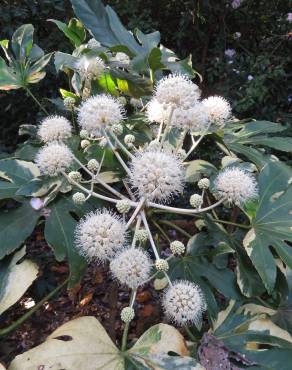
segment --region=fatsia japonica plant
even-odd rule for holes
[[[40,221],[44,226],[44,236],[59,261],[68,260],[71,276],[15,323],[0,330],[1,338],[11,332],[65,285],[71,288],[81,280],[88,263],[107,266],[109,277],[130,294],[127,306],[117,303],[123,325],[121,344],[113,343],[99,322],[93,317],[82,317],[68,322],[52,333],[44,343],[17,357],[10,365],[9,370],[45,368],[68,369],[236,369],[243,368],[288,370],[292,354],[291,319],[287,313],[291,304],[292,233],[291,168],[271,153],[271,149],[290,152],[292,148],[292,138],[271,135],[285,130],[285,126],[265,121],[239,121],[233,116],[230,103],[221,96],[204,97],[195,79],[200,77],[186,61],[180,61],[175,54],[161,45],[159,32],[146,35],[137,29],[133,34],[123,27],[114,11],[97,0],[71,1],[77,17],[67,25],[51,19],[75,46],[72,54],[55,52],[55,68],[67,74],[69,89],[60,86],[61,98],[50,100],[54,103],[42,111],[52,110],[37,125],[22,125],[20,134],[29,135],[29,139],[17,149],[15,156],[2,159],[0,163],[0,194],[5,209],[0,216],[1,229],[0,266],[0,315],[16,303],[37,277],[39,267],[27,258],[24,243]],[[134,343],[127,339],[133,321],[141,319],[136,310],[137,291],[149,284],[160,293],[159,304],[169,324],[160,323],[150,328]],[[7,212],[5,206],[8,199],[14,199],[15,207]],[[27,39],[31,27],[22,27],[22,40]],[[182,226],[186,219],[191,225],[192,234]]]

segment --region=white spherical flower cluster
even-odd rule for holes
[[[99,169],[99,162],[95,159],[90,159],[87,164],[87,169],[88,167],[89,171],[93,172],[97,172]]]
[[[171,122],[173,126],[181,129],[188,130],[191,132],[201,132],[205,131],[208,125],[209,120],[207,119],[209,118],[205,108],[202,103],[198,102],[188,109],[179,108],[174,110]]]
[[[154,99],[151,99],[147,105],[146,110],[146,114],[149,121],[150,122],[163,123],[167,121],[169,117],[170,112],[169,107],[168,105],[160,103],[157,99],[153,98]]]
[[[87,130],[84,130],[84,129],[80,131],[80,135],[79,133],[81,139],[85,139],[88,138],[88,134]]]
[[[117,61],[123,64],[127,64],[126,65],[130,63],[130,59],[128,55],[125,53],[121,52],[117,52],[114,58]]]
[[[233,167],[228,167],[220,172],[214,182],[215,191],[218,198],[226,198],[227,202],[233,203],[239,206],[250,200],[257,198],[258,194],[258,190],[256,181],[254,177],[249,173],[239,168]]]
[[[231,107],[228,101],[222,97],[220,96],[212,96],[203,100],[202,103],[205,108],[208,115],[209,121],[210,122],[222,127],[225,125],[225,121],[229,119],[231,115]]]
[[[171,251],[173,254],[182,255],[185,251],[185,247],[183,243],[177,240],[176,240],[172,242],[171,241],[170,246]]]
[[[80,192],[77,192],[73,194],[72,199],[74,203],[78,205],[82,205],[84,202],[85,204],[86,198],[84,194]]]
[[[138,242],[145,243],[148,239],[149,236],[147,230],[145,229],[139,229],[138,231],[137,229],[135,236],[136,234],[136,239]]]
[[[80,144],[80,145],[82,149],[86,149],[90,144],[90,141],[85,139],[86,140],[82,140]]]
[[[75,64],[75,68],[82,76],[83,77],[87,79],[92,79],[98,77],[103,73],[105,69],[105,65],[102,59],[98,57],[92,57],[82,56]]]
[[[61,141],[69,138],[72,134],[72,130],[71,123],[64,117],[55,115],[57,116],[50,116],[44,119],[39,125],[37,133],[41,140],[46,143],[54,141]]]
[[[134,318],[135,316],[135,312],[133,308],[131,307],[126,307],[122,309],[121,314],[121,320],[126,323],[127,323],[131,322]]]
[[[81,255],[85,256],[88,260],[95,260],[104,261],[114,256],[117,250],[121,248],[125,242],[126,234],[125,225],[118,216],[105,209],[89,213],[86,217],[79,222],[76,228],[75,235],[76,244],[79,250]]]
[[[197,208],[201,207],[202,203],[203,203],[203,199],[201,195],[197,194],[193,194],[190,198],[190,204],[193,208]]]
[[[202,319],[202,314],[206,309],[206,304],[204,296],[200,288],[195,284],[191,282],[187,281],[177,281],[173,283],[173,286],[169,287],[166,292],[163,299],[163,307],[167,317],[172,321],[178,324],[178,325],[191,324],[199,325]]]
[[[74,181],[78,183],[81,182],[82,178],[82,176],[80,172],[76,171],[71,171],[68,175],[69,179]]]
[[[88,48],[92,49],[97,48],[101,46],[100,42],[93,38],[91,38],[88,42],[87,44]]]
[[[123,126],[120,124],[114,124],[112,127],[112,131],[115,135],[120,136],[123,132]]]
[[[143,249],[139,248],[132,248],[132,247],[124,250],[117,254],[110,264],[110,269],[114,277],[118,279],[120,283],[126,285],[132,289],[136,289],[140,286],[149,278],[151,269],[151,261],[147,253]]]
[[[184,185],[184,172],[182,166],[182,162],[174,155],[169,152],[157,149],[159,150],[146,150],[136,155],[132,160],[130,167],[131,171],[130,178],[131,185],[138,190],[139,197],[145,197],[149,200],[154,200],[163,202],[168,200],[174,195],[182,193]]]
[[[124,214],[128,213],[130,211],[131,207],[131,206],[128,200],[122,199],[123,200],[119,200],[116,204],[116,207],[119,213]]]
[[[157,259],[155,262],[155,268],[159,271],[167,272],[169,269],[169,265],[167,261],[168,260],[162,259]]]
[[[198,187],[201,189],[208,189],[210,185],[210,182],[208,178],[203,178],[199,180],[198,183]]]
[[[126,136],[125,134],[124,141],[126,145],[133,144],[135,141],[135,136],[131,134],[127,134]]]
[[[100,136],[103,129],[107,130],[112,126],[119,123],[120,121],[124,119],[124,110],[121,104],[114,98],[108,95],[103,94],[90,97],[84,102],[82,104],[79,110],[78,117],[78,121],[81,128],[85,130],[90,134],[94,136]]]
[[[39,150],[36,156],[35,161],[42,175],[55,176],[69,168],[72,163],[73,159],[72,153],[68,147],[62,143],[55,142],[51,142]]]
[[[157,85],[155,90],[154,97],[159,103],[163,104],[167,104],[177,108],[178,107],[189,108],[195,104],[200,97],[200,91],[199,87],[190,80],[186,75],[176,74],[170,74],[159,81]]]

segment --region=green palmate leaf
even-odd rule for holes
[[[67,68],[75,70],[76,64],[76,63],[78,60],[78,58],[69,54],[64,53],[60,52],[56,52],[54,56],[54,62],[57,73],[60,70],[64,70],[62,69]]]
[[[215,288],[225,296],[225,297],[240,300],[241,296],[237,287],[234,273],[231,270],[218,268],[214,263],[203,255],[210,251],[217,250],[210,247],[219,244],[218,240],[214,238],[212,233],[208,234],[204,232],[197,234],[188,241],[187,254],[183,257],[175,259],[170,263],[170,276],[174,279],[184,279],[192,281],[198,284],[203,290],[207,302],[208,312],[212,322],[217,317],[218,309],[211,287]],[[208,283],[205,282],[206,279]]]
[[[22,161],[22,160],[11,159],[5,160],[5,159],[0,161],[0,176],[4,181],[0,181],[0,197],[1,199],[13,197],[15,196],[17,191],[21,186],[40,174],[38,169],[36,165],[31,162]]]
[[[1,227],[0,232],[0,238],[1,242],[0,249],[0,259],[16,250],[26,239],[26,238],[30,236],[34,229],[40,216],[40,213],[32,208],[28,202],[26,202],[16,209],[6,212],[2,212],[0,215],[0,223]]]
[[[149,95],[152,93],[153,89],[152,83],[149,79],[143,78],[138,75],[131,74],[125,71],[116,68],[112,68],[111,73],[112,77],[118,79],[118,86],[121,91],[128,95],[133,96],[138,98],[145,95]]]
[[[33,44],[33,39],[34,27],[30,24],[24,24],[17,29],[12,36],[11,45],[14,55],[16,59],[23,59],[29,56],[29,54]]]
[[[196,182],[203,176],[211,177],[213,175],[217,173],[217,171],[216,167],[209,162],[208,162],[204,160],[194,160],[189,162],[188,162],[186,166],[186,181],[191,183]]]
[[[45,55],[38,59],[35,63],[30,66],[26,72],[26,82],[29,83],[36,83],[40,81],[45,76],[45,72],[42,71],[44,67],[48,64],[53,53],[50,53]]]
[[[270,248],[271,246],[283,261],[292,269],[292,250],[288,242],[292,242],[292,220],[291,216],[292,210],[292,188],[290,185],[292,176],[292,172],[291,168],[280,162],[269,162],[260,173],[259,178],[259,201],[255,216],[252,220],[252,228],[245,237],[244,245],[249,256],[261,277],[265,285],[268,292],[272,292],[275,284],[277,271],[275,259]]]
[[[77,221],[72,216],[73,213],[78,216],[82,216],[87,211],[92,208],[88,205],[78,207],[68,198],[65,197],[50,204],[50,216],[47,218],[45,226],[45,238],[48,243],[53,249],[57,260],[62,261],[67,257],[70,268],[70,279],[69,286],[73,286],[78,282],[79,282],[85,270],[86,264],[85,260],[78,252],[75,246],[74,237],[74,233]]]
[[[0,261],[0,315],[15,303],[19,300],[29,287],[36,278],[38,273],[38,268],[36,264],[29,260],[25,260],[19,264],[19,262],[25,255],[25,247],[20,250],[21,251],[16,252],[9,263],[9,264]]]
[[[82,317],[71,321],[63,325],[51,334],[44,343],[15,358],[10,365],[9,370],[34,370],[40,366],[51,368],[71,370],[81,369],[84,370],[94,370],[98,369],[109,370],[119,370],[142,369],[153,370],[170,369],[170,363],[176,364],[174,360],[179,361],[180,357],[171,358],[166,354],[171,351],[180,355],[183,355],[188,353],[183,337],[176,329],[168,325],[162,324],[156,325],[145,332],[132,349],[126,352],[121,353],[109,337],[100,323],[94,317]],[[182,363],[196,364],[191,359],[182,358]],[[167,367],[161,367],[161,363],[166,363]]]
[[[84,41],[86,37],[86,33],[84,28],[81,22],[74,18],[72,19],[71,19],[68,25],[62,22],[57,20],[51,19],[47,20],[56,24],[57,26],[65,35],[72,43],[75,47],[79,47]]]
[[[223,342],[230,354],[236,359],[241,359],[252,365],[250,369],[267,370],[290,370],[290,363],[286,363],[292,355],[292,338],[288,333],[277,326],[269,319],[263,319],[261,313],[252,316],[238,313],[238,304],[231,300],[229,307],[224,311],[219,314],[215,329],[214,334],[219,340]]]
[[[0,57],[0,90],[8,90],[21,88],[22,86],[17,76],[11,68],[7,66],[4,60]]]

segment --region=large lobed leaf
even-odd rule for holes
[[[38,268],[36,264],[31,261],[26,259],[20,263],[18,262],[25,256],[25,246],[20,251],[16,252],[12,258],[9,264],[5,263],[4,261],[0,261],[0,315],[18,301],[36,278],[38,273]]]
[[[184,357],[171,357],[166,354],[171,351],[179,355],[184,356],[188,353],[183,337],[175,328],[165,324],[156,325],[148,330],[143,335],[129,351],[121,353],[111,340],[102,326],[94,317],[81,317],[63,325],[50,335],[46,341],[42,344],[21,355],[17,356],[11,364],[8,370],[34,370],[41,367],[45,368],[74,370],[78,369],[87,370],[95,370],[99,369],[108,370],[153,369],[151,370],[168,369],[175,369],[175,361],[181,361],[181,364],[189,364],[192,366],[197,366],[195,360]],[[159,366],[166,363],[167,367]]]
[[[287,266],[292,267],[292,247],[287,243],[292,242],[292,189],[291,185],[292,173],[292,169],[281,162],[269,162],[263,169],[260,174],[258,179],[259,185],[259,202],[256,208],[256,214],[252,218],[252,229],[249,231],[244,240],[244,246],[249,256],[262,279],[268,292],[272,292],[276,281],[277,271],[276,262],[270,248],[273,247],[274,250]]]

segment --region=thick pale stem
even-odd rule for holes
[[[129,168],[124,161],[112,143],[106,132],[103,129],[103,135],[105,136],[110,147],[113,151],[113,152],[120,163],[128,175],[132,174],[131,173]]]
[[[139,215],[137,218],[136,224],[135,231],[132,242],[131,247],[135,247],[137,238],[136,235],[138,230],[139,230],[141,223],[141,218]]]
[[[128,222],[127,221],[126,230],[127,230],[133,222],[143,207],[145,203],[145,198],[141,198],[140,202],[138,204],[137,208],[136,208]]]
[[[121,149],[122,150],[123,150],[125,154],[131,158],[131,159],[134,158],[134,157],[122,143],[118,138],[112,131],[111,134],[111,135],[114,139]]]
[[[208,207],[202,208],[200,210],[196,209],[190,209],[178,208],[164,205],[158,204],[152,202],[148,202],[148,206],[154,208],[164,210],[178,214],[189,214],[189,215],[202,213],[213,209],[214,208],[215,208],[221,204],[227,199],[223,198],[219,200],[219,201]]]
[[[166,139],[166,138],[171,126],[172,118],[175,108],[172,104],[168,120],[164,129],[164,132],[162,136],[161,144],[163,144]]]
[[[123,353],[126,349],[127,345],[127,340],[128,334],[130,323],[125,323],[125,325],[123,333],[121,348],[121,350]],[[132,309],[135,299],[137,290],[132,290],[130,300],[130,306]]]
[[[62,172],[62,175],[71,183],[87,194],[99,199],[113,203],[117,204],[116,203],[120,200],[118,199],[116,199],[105,196],[97,193],[93,191],[92,192],[75,181],[69,178],[67,174],[64,172]],[[137,206],[137,203],[130,201],[131,206],[133,207]]]
[[[192,146],[188,152],[187,153],[184,159],[185,161],[187,158],[200,143],[204,137],[205,137],[208,132],[211,125],[211,123],[209,123],[206,129],[203,133],[199,138],[197,141],[194,141]]]
[[[128,201],[128,198],[123,195],[107,184],[97,175],[93,174],[92,172],[88,170],[86,166],[84,166],[74,155],[74,159],[77,164],[79,164],[82,169],[88,174],[92,177],[92,179],[101,184],[102,186],[113,194],[122,199],[127,199]]]
[[[145,228],[148,233],[150,243],[156,258],[156,259],[160,259],[160,257],[156,247],[155,243],[153,239],[152,234],[147,221],[146,216],[144,211],[142,211],[141,214],[142,219]]]

